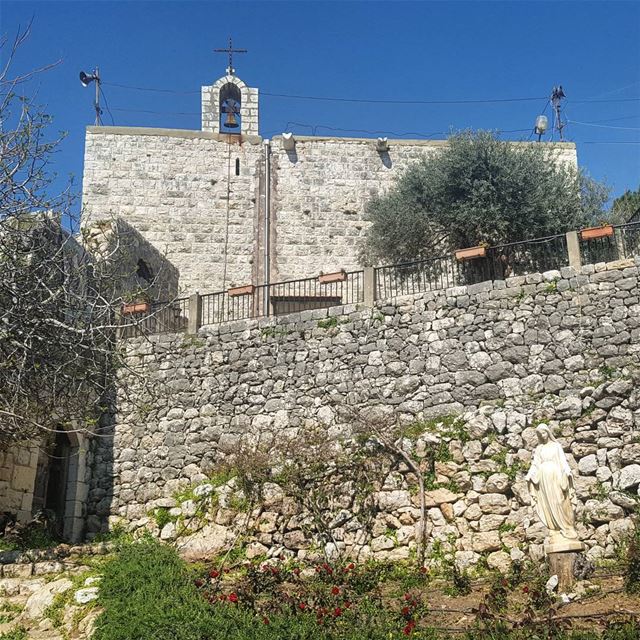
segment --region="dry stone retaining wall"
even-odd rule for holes
[[[179,525],[196,514],[198,502],[195,496],[185,497],[184,488],[206,482],[225,457],[238,451],[245,441],[277,442],[286,436],[323,428],[328,442],[336,441],[352,429],[343,407],[355,407],[374,424],[394,415],[403,424],[423,423],[403,445],[418,462],[427,459],[432,448],[439,451],[427,496],[429,540],[452,550],[461,565],[474,564],[484,557],[490,566],[502,567],[527,552],[539,558],[545,531],[532,510],[524,478],[536,443],[534,421],[546,419],[564,448],[575,477],[577,528],[591,559],[611,558],[629,530],[640,484],[640,373],[639,260],[535,274],[377,302],[374,308],[342,307],[202,328],[197,336],[162,335],[127,342],[128,362],[143,369],[144,379],[122,372],[121,386],[129,389],[113,417],[113,437],[95,441],[95,463],[89,499],[90,533],[123,518],[131,528],[148,527],[169,540],[185,534]],[[405,465],[382,465],[373,486],[374,513],[367,527],[355,512],[355,499],[334,488],[339,515],[330,522],[331,540],[314,541],[325,545],[325,552],[393,559],[408,557],[415,546],[419,511],[414,478]],[[248,550],[252,554],[288,553],[303,556],[314,551],[305,517],[276,483],[268,484]],[[250,519],[228,499],[234,487],[213,485],[201,495],[217,494],[202,531],[183,542],[185,549],[212,550],[233,540],[233,530],[246,528]],[[172,521],[156,523],[149,514],[164,508]],[[154,400],[142,390],[156,388]],[[452,429],[450,415],[461,416]]]

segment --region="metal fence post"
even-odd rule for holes
[[[189,311],[187,333],[193,335],[197,334],[198,330],[201,325],[202,315],[202,298],[198,292],[197,292],[189,297]]]
[[[582,266],[582,265],[579,237],[577,231],[570,231],[566,233],[566,238],[569,262],[569,266],[579,270]]]
[[[376,298],[376,294],[375,271],[374,267],[365,267],[363,271],[363,301],[366,306],[373,306]]]

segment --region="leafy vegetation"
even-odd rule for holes
[[[149,539],[125,546],[105,567],[99,603],[104,610],[97,622],[94,640],[317,640],[397,640],[408,637],[424,640],[449,640],[460,637],[470,640],[525,640],[534,637],[541,640],[631,640],[637,638],[638,626],[633,620],[615,620],[601,636],[594,632],[572,631],[549,623],[556,611],[555,599],[543,589],[546,576],[521,568],[509,576],[493,575],[482,605],[470,615],[472,624],[463,636],[430,626],[431,614],[423,594],[434,579],[429,569],[400,563],[327,563],[305,564],[295,561],[246,562],[232,570],[218,566],[188,567],[171,548]],[[515,593],[519,601],[520,620],[514,623],[504,612],[515,613],[510,607]],[[459,572],[453,579],[463,582],[457,592],[467,592],[471,582]],[[24,636],[9,637],[4,640],[18,640]]]
[[[17,627],[12,630],[5,633],[0,634],[0,640],[29,640],[28,633],[24,627]]]
[[[640,516],[636,514],[634,525],[634,529],[628,542],[624,572],[625,576],[625,589],[627,593],[636,594],[640,594]]]
[[[640,186],[636,191],[626,190],[624,194],[620,196],[613,201],[611,212],[613,217],[616,222],[622,223],[636,219],[636,217],[640,215]]]
[[[461,132],[450,137],[448,146],[441,153],[427,156],[408,169],[389,192],[375,197],[368,203],[367,214],[371,223],[363,250],[363,257],[369,265],[380,261],[399,263],[436,257],[454,249],[484,244],[493,245],[551,235],[587,226],[605,218],[603,206],[607,198],[607,189],[576,170],[558,163],[551,148],[544,145],[518,145],[498,140],[492,132]]]

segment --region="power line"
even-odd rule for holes
[[[601,103],[617,103],[632,102],[636,102],[640,101],[640,96],[635,98],[612,99],[602,100],[583,99],[581,100],[567,100],[567,102],[578,103],[588,103],[592,104]]]
[[[412,100],[390,99],[365,99],[319,96],[292,95],[290,94],[278,94],[261,91],[260,94],[264,96],[291,99],[299,99],[321,101],[356,103],[381,104],[416,104],[439,105],[466,104],[479,104],[502,103],[523,102],[540,100],[540,97],[511,98],[495,99],[470,99],[448,100]]]
[[[582,122],[571,120],[567,120],[568,123],[580,125],[600,128],[620,130],[640,131],[640,127],[624,127],[609,125],[602,124],[598,124],[594,122]]]
[[[134,109],[114,108],[113,111],[133,113],[141,113],[159,115],[187,115],[191,116],[194,115],[201,116],[200,112],[182,112],[162,111],[146,110]]]
[[[523,97],[511,98],[477,99],[433,100],[414,100],[359,98],[350,98],[330,96],[322,96],[276,93],[261,91],[261,95],[270,97],[291,99],[355,103],[386,104],[440,104],[444,105],[459,104],[482,104],[524,102],[540,100],[548,100],[548,97]],[[130,90],[186,95],[200,94],[199,90],[178,90],[150,87],[145,87],[107,82],[102,84]],[[635,98],[603,99],[586,99],[570,100],[574,103],[603,103],[636,102],[640,101],[640,97]]]
[[[191,94],[200,94],[200,91],[194,90],[187,91],[181,90],[177,90],[136,86],[107,82],[102,83],[111,86],[131,90],[136,90],[146,92],[154,92],[186,95]]]
[[[389,130],[369,130],[350,128],[340,128],[327,125],[302,123],[289,121],[285,126],[285,131],[291,126],[295,126],[309,128],[312,130],[312,135],[315,135],[319,129],[324,129],[332,131],[351,133],[363,133],[372,135],[385,134],[391,135],[400,138],[411,136],[415,136],[429,139],[437,135],[447,135],[451,134],[452,130],[444,131],[439,131],[427,133],[417,132],[396,132]],[[525,129],[507,130],[497,129],[496,132],[500,134],[507,133],[520,133],[529,131],[529,128]]]
[[[109,114],[111,120],[112,126],[115,126],[115,122],[105,94],[102,88],[98,82],[99,91],[102,96],[105,104],[105,106]]]

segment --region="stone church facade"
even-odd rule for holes
[[[234,75],[225,75],[212,85],[202,87],[202,123],[200,131],[133,127],[87,127],[83,182],[83,222],[89,242],[100,243],[107,227],[119,230],[131,249],[126,259],[133,264],[140,259],[156,273],[163,272],[160,298],[218,291],[234,286],[303,278],[344,269],[359,269],[358,247],[366,231],[365,206],[370,197],[389,188],[403,170],[421,158],[441,151],[446,141],[322,137],[285,134],[264,140],[259,134],[259,92]],[[96,533],[109,515],[126,515],[125,493],[113,496],[113,488],[101,486],[124,447],[118,432],[108,456],[103,442],[92,443],[82,434],[61,432],[40,447],[11,449],[0,453],[0,512],[9,512],[25,522],[40,508],[56,511],[65,538],[78,541],[88,530]],[[553,145],[559,162],[577,166],[575,144],[563,143]],[[93,526],[87,527],[87,507],[93,515]],[[122,477],[112,481],[119,488]]]
[[[287,135],[264,139],[259,134],[259,90],[247,87],[236,75],[226,75],[210,86],[202,87],[202,124],[201,131],[130,127],[87,127],[82,201],[85,223],[108,217],[121,218],[142,234],[179,271],[181,294],[212,292],[249,283],[258,284],[315,276],[320,272],[359,269],[358,248],[367,227],[364,212],[366,201],[374,194],[388,189],[403,170],[424,156],[436,153],[446,145],[446,141],[420,140],[391,140],[380,143],[374,139]],[[574,143],[557,143],[553,146],[559,161],[577,166],[576,149]],[[224,106],[231,100],[235,106],[233,116],[238,128],[225,127],[230,115]]]

